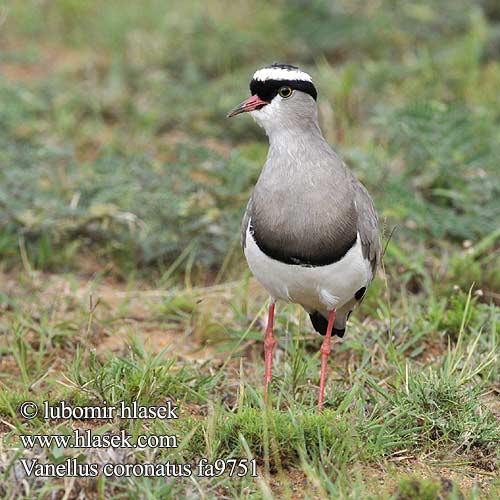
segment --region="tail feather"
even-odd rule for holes
[[[318,311],[314,311],[309,314],[312,325],[317,332],[324,336],[326,333],[328,324],[328,320]],[[333,327],[332,331],[332,335],[336,335],[342,338],[345,332],[345,327],[341,329],[336,329],[338,328]]]

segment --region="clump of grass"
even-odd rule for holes
[[[461,498],[462,496],[458,488],[450,481],[444,478],[440,480],[427,479],[415,475],[399,479],[398,486],[395,496],[395,500],[435,500],[439,498],[448,499]]]
[[[182,435],[191,435],[186,449],[188,456],[203,456],[216,457],[245,455],[245,448],[262,464],[266,463],[273,469],[297,465],[302,460],[311,460],[318,464],[339,467],[353,461],[362,445],[358,438],[349,428],[346,422],[335,420],[333,411],[325,411],[322,415],[255,408],[243,408],[235,413],[227,412],[218,412],[204,422],[192,419],[185,419],[179,423]]]
[[[179,366],[175,357],[166,357],[164,350],[155,355],[146,351],[140,343],[133,341],[127,356],[123,357],[112,356],[103,361],[99,360],[95,353],[91,352],[88,361],[88,370],[82,371],[83,358],[76,357],[71,369],[77,387],[85,388],[85,392],[89,392],[100,400],[112,404],[124,400],[129,403],[134,400],[143,405],[151,405],[163,401],[167,398],[177,401],[184,400],[187,396],[192,401],[203,401],[206,397],[206,388],[211,385],[213,377],[207,374],[204,378],[199,372],[186,365]]]
[[[460,335],[456,348],[448,353],[440,369],[430,368],[426,370],[412,369],[407,365],[399,385],[390,392],[378,390],[386,400],[378,417],[367,426],[373,436],[372,424],[379,428],[377,440],[373,443],[376,447],[385,442],[384,448],[409,446],[422,449],[434,448],[438,442],[444,449],[453,447],[454,452],[466,453],[475,448],[483,449],[487,455],[493,456],[492,443],[500,441],[500,434],[497,419],[490,409],[483,404],[480,398],[484,391],[482,384],[471,385],[472,380],[477,380],[481,372],[488,373],[488,367],[495,362],[496,354],[491,352],[476,365],[473,356],[478,340],[467,348],[462,347]],[[393,436],[394,441],[387,440],[387,436]]]
[[[390,399],[392,408],[391,414],[398,416],[399,432],[403,431],[401,425],[404,421],[408,426],[405,438],[414,445],[426,447],[435,441],[457,445],[459,451],[467,450],[476,446],[482,446],[493,441],[500,439],[496,420],[491,412],[481,406],[479,399],[479,390],[459,384],[455,379],[443,377],[443,373],[428,370],[418,373],[409,371],[405,390],[396,391]]]

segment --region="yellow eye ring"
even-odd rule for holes
[[[282,87],[281,87],[278,92],[281,97],[283,98],[287,98],[291,96],[293,91],[292,90],[290,87],[286,86]]]

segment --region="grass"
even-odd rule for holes
[[[237,3],[213,0],[206,3],[147,0],[140,8],[118,2],[60,0],[48,3],[10,2],[0,8],[0,355],[0,490],[2,498],[270,498],[491,499],[499,497],[499,286],[498,268],[500,195],[497,181],[500,107],[498,101],[500,17],[492,2],[311,2]],[[382,223],[384,241],[394,232],[384,257],[384,266],[331,357],[324,414],[316,415],[320,340],[312,334],[307,315],[296,306],[279,304],[276,312],[277,350],[270,403],[263,404],[263,331],[266,296],[249,276],[239,248],[239,221],[268,149],[263,133],[249,120],[225,121],[225,112],[245,97],[251,72],[275,59],[299,64],[311,72],[318,86],[321,124],[327,138],[372,192]],[[19,457],[59,464],[72,457],[86,463],[195,463],[202,457],[256,459],[258,478],[203,477],[26,478]],[[179,420],[56,421],[20,418],[17,407],[24,400],[57,402],[64,400],[74,405],[115,404],[122,400],[157,406],[169,398],[181,408]],[[23,449],[19,434],[70,434],[74,427],[113,432],[177,435],[177,449]]]

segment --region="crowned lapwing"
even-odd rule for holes
[[[247,111],[265,130],[270,143],[267,159],[248,203],[242,224],[241,242],[250,270],[270,295],[270,301],[265,339],[265,392],[266,400],[272,372],[272,357],[275,340],[273,336],[273,322],[275,303],[277,299],[302,305],[309,314],[314,329],[325,337],[321,346],[321,367],[318,406],[321,412],[323,405],[327,362],[331,347],[331,335],[343,336],[350,313],[362,299],[375,274],[381,251],[378,229],[378,218],[370,195],[323,137],[318,123],[317,92],[310,75],[293,66],[285,64],[274,64],[254,72],[250,85],[251,96],[229,112],[228,118]]]

